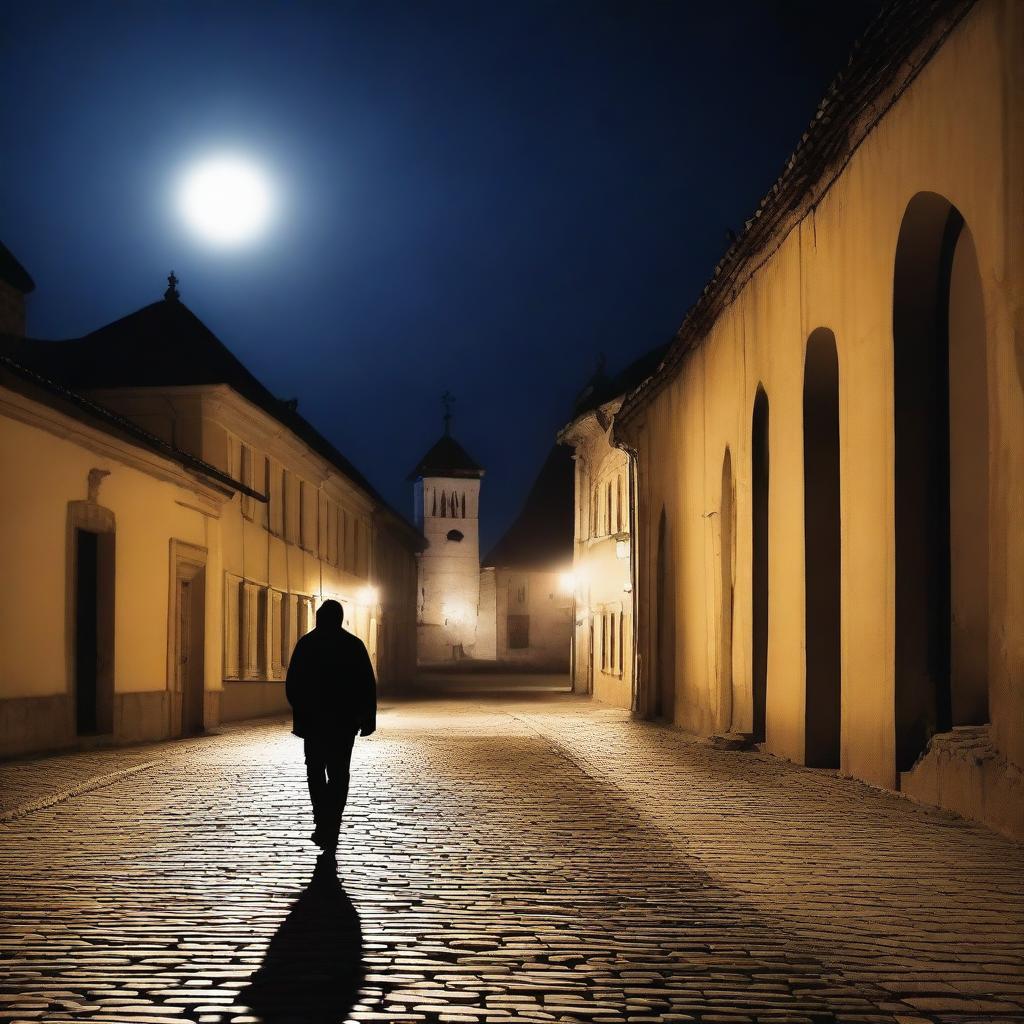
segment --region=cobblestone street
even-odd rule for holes
[[[335,870],[311,845],[301,748],[283,720],[255,723],[189,741],[4,764],[0,899],[0,1020],[279,1022],[382,1021],[823,1022],[1024,1021],[1024,850],[983,828],[823,771],[809,771],[758,753],[715,750],[671,729],[632,721],[623,713],[561,695],[385,703],[376,736],[357,742],[350,802]]]

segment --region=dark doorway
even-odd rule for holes
[[[769,561],[769,404],[764,388],[759,386],[755,397],[752,420],[752,492],[751,496],[752,522],[752,687],[753,715],[752,730],[755,741],[762,742],[766,737],[766,716],[768,659]]]
[[[76,580],[76,653],[75,667],[76,689],[76,718],[78,735],[97,733],[97,714],[98,602],[97,586],[98,570],[98,535],[84,530],[76,530],[77,567]]]
[[[656,625],[655,648],[656,663],[653,717],[672,720],[674,713],[675,659],[675,643],[674,582],[669,551],[669,539],[666,511],[662,509],[659,522],[656,576]]]
[[[805,605],[806,690],[805,695],[805,761],[810,767],[840,767],[841,719],[841,564],[839,386],[839,363],[834,335],[828,329],[818,329],[809,337],[806,354],[803,399],[804,453]]]
[[[727,732],[731,728],[733,713],[733,607],[734,597],[733,566],[734,562],[733,553],[735,529],[734,517],[735,511],[733,496],[734,485],[730,450],[726,448],[723,460],[720,502],[720,610],[719,689],[716,726],[720,732]]]
[[[182,735],[192,735],[203,732],[205,723],[205,553],[200,549],[176,541],[172,553],[172,565],[174,574],[173,643],[174,684],[172,690],[172,711],[176,702],[179,708],[176,718],[178,725],[174,731]]]
[[[986,344],[982,295],[973,239],[960,214],[945,198],[933,193],[920,193],[912,199],[903,218],[895,257],[893,327],[895,458],[895,580],[896,770],[909,770],[935,732],[987,720],[988,600],[988,430]]]
[[[75,528],[75,600],[74,623],[75,643],[74,666],[76,731],[80,735],[105,734],[113,731],[113,535]]]

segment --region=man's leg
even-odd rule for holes
[[[330,799],[326,774],[327,768],[327,753],[322,743],[306,739],[303,743],[308,785],[315,824],[319,831]]]
[[[350,765],[355,737],[355,733],[336,738],[331,744],[326,762],[330,812],[330,821],[324,821],[324,828],[328,833],[327,838],[336,842],[348,796],[350,777]]]

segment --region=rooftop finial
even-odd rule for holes
[[[176,301],[180,299],[180,294],[177,288],[178,280],[172,269],[167,278],[168,286],[164,294],[165,301]]]
[[[446,436],[450,435],[450,427],[452,416],[452,406],[455,400],[452,394],[446,390],[442,396],[442,402],[444,410],[444,432]]]

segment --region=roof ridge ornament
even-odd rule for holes
[[[177,288],[178,279],[172,269],[167,278],[168,283],[168,287],[164,293],[164,299],[167,301],[178,301],[180,298],[180,294]]]

